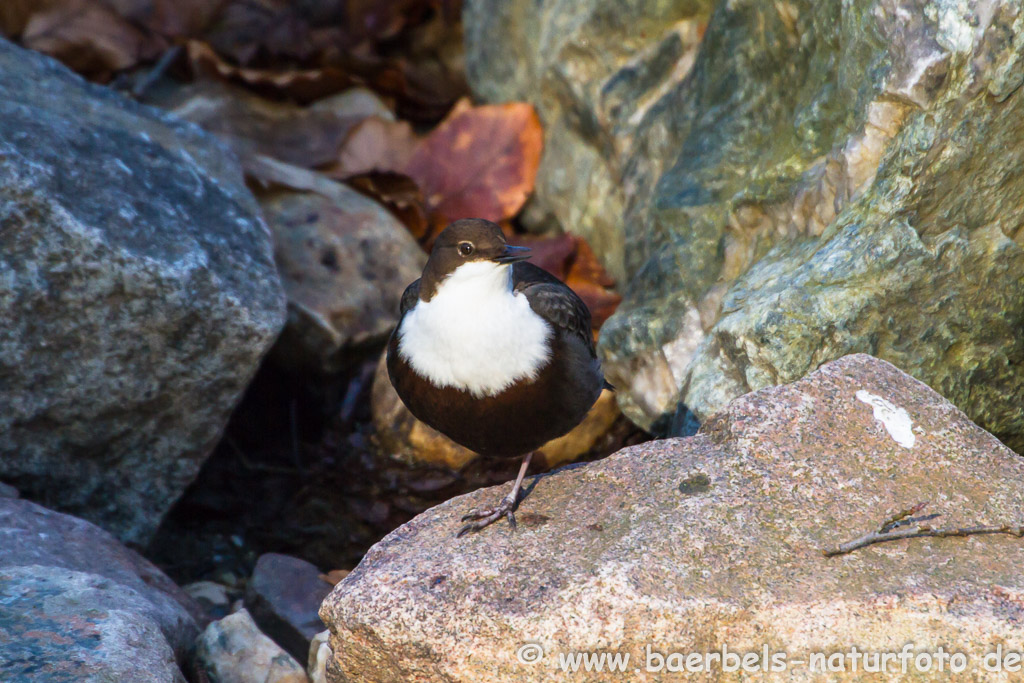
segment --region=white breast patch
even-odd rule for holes
[[[522,378],[534,379],[549,360],[548,340],[553,332],[548,323],[531,309],[525,295],[511,291],[511,266],[490,262],[471,262],[462,265],[444,280],[430,301],[419,301],[405,316],[399,330],[399,352],[416,373],[440,387],[453,387],[467,391],[478,397],[498,394]]]

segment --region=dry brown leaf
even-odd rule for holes
[[[346,178],[345,182],[361,193],[379,202],[401,221],[413,236],[423,244],[432,238],[431,225],[424,204],[421,191],[412,179],[401,174],[373,172]]]
[[[329,571],[327,574],[320,574],[319,578],[329,584],[336,585],[349,574],[351,570],[337,569]]]
[[[187,43],[188,56],[194,73],[227,80],[248,86],[258,93],[278,98],[287,98],[302,103],[307,103],[338,92],[354,84],[353,78],[338,68],[330,67],[311,69],[266,70],[240,67],[229,63],[223,59],[206,43],[193,40]]]
[[[378,117],[370,117],[354,127],[343,143],[336,166],[329,171],[332,176],[343,179],[351,176],[375,172],[398,172],[406,166],[419,140],[408,122],[384,120]]]
[[[98,80],[106,80],[115,72],[129,68],[144,60],[153,59],[168,48],[168,44],[163,38],[149,33],[135,26],[106,5],[90,0],[62,0],[49,4],[47,9],[31,14],[21,33],[21,41],[25,47],[53,56],[77,72]]]
[[[201,35],[218,17],[230,0],[107,0],[113,4],[123,8],[120,13],[127,18],[145,26],[156,33],[176,41]]]
[[[261,98],[244,89],[218,81],[204,80],[164,96],[149,101],[220,136],[241,154],[259,153],[293,164],[313,168],[335,162],[343,141],[351,129],[368,116],[388,113],[383,103],[372,93],[364,89],[353,89],[319,101],[308,107]]]
[[[313,3],[309,2],[296,3],[291,0],[227,0],[213,23],[203,37],[217,52],[239,65],[264,67],[283,63],[299,63],[308,65],[317,51],[311,39],[312,25],[330,20],[330,14],[318,11],[323,4],[338,5],[338,1]]]
[[[243,168],[247,177],[264,187],[281,186],[301,191],[312,192],[331,199],[342,201],[347,190],[341,184],[322,174],[302,167],[289,164],[260,154],[252,154],[241,157]]]
[[[532,191],[543,145],[543,133],[539,119],[531,104],[519,103],[473,107],[463,99],[448,117],[418,145],[404,171],[418,183],[422,189],[429,209],[449,222],[460,218],[475,217],[496,221],[515,216]]]
[[[530,262],[546,270],[560,279],[564,280],[567,275],[569,267],[577,250],[577,238],[570,234],[563,234],[552,237],[543,237],[527,235],[512,235],[507,238],[509,243],[518,246],[524,246],[530,248]]]
[[[347,22],[353,37],[365,39],[369,38],[386,40],[395,37],[410,20],[413,13],[420,14],[431,5],[430,0],[348,0],[346,6]]]
[[[622,299],[621,295],[608,289],[614,286],[615,282],[602,266],[586,240],[577,237],[577,249],[564,281],[579,295],[587,305],[592,315],[592,327],[596,332],[615,311]]]
[[[52,6],[56,4],[56,0],[3,0],[0,4],[0,33],[11,39],[18,38],[24,30],[32,15],[42,12],[49,11]]]

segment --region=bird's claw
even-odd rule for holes
[[[492,508],[486,508],[472,511],[462,517],[461,521],[470,521],[470,523],[463,526],[457,534],[457,538],[462,536],[471,531],[479,531],[506,516],[513,531],[518,527],[513,512],[516,506],[517,500],[511,496],[505,496],[498,505]]]

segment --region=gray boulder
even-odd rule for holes
[[[61,576],[71,577],[68,584],[99,586],[119,594],[131,594],[134,607],[121,606],[117,609],[131,611],[157,627],[171,650],[183,661],[192,645],[205,616],[200,606],[155,566],[137,553],[122,545],[109,533],[88,522],[44,508],[26,500],[0,497],[0,571],[17,570],[19,586],[26,576],[32,581],[41,576],[46,584],[61,584]],[[0,637],[0,662],[11,656],[12,641]],[[23,567],[35,567],[39,572],[22,572]],[[72,587],[57,587],[60,592],[72,591]],[[67,615],[70,619],[71,607],[66,605]],[[46,594],[41,592],[38,599],[43,600]]]
[[[471,82],[487,98],[523,97],[537,104],[551,134],[540,177],[566,179],[563,193],[542,182],[536,211],[589,238],[615,273],[628,279],[624,303],[602,329],[601,351],[625,414],[645,427],[669,432],[682,404],[704,419],[749,390],[796,380],[824,362],[857,351],[885,358],[933,387],[1011,447],[1024,452],[1024,338],[1019,333],[1024,321],[1024,130],[1022,8],[1009,0],[968,7],[954,0],[856,0],[848,3],[753,0],[716,4],[698,47],[680,37],[707,15],[702,3],[638,3],[653,25],[602,62],[602,47],[620,33],[613,26],[634,25],[635,3],[538,3],[471,0],[466,16]],[[610,124],[607,98],[625,83],[636,85],[626,128]],[[513,44],[533,26],[540,26],[541,51]],[[511,56],[523,53],[527,65],[510,72]],[[492,88],[483,84],[505,77],[512,87]]]
[[[111,683],[186,683],[172,651],[159,626],[149,613],[150,603],[136,591],[102,576],[53,567],[26,566],[0,568],[0,679],[7,683]]]
[[[320,578],[321,574],[316,566],[302,559],[275,553],[267,553],[260,556],[246,589],[245,604],[253,619],[260,629],[294,657],[297,661],[304,662],[308,659],[311,642],[316,635],[324,630],[318,615],[319,606],[329,593],[332,585]]]
[[[1024,523],[1024,462],[935,392],[889,364],[862,354],[827,364],[798,383],[758,391],[734,401],[691,438],[656,441],[628,448],[601,461],[532,478],[518,512],[519,532],[498,525],[456,540],[460,516],[468,509],[495,500],[508,486],[471,493],[425,512],[378,543],[325,600],[320,615],[331,631],[328,681],[572,681],[583,675],[560,666],[574,652],[629,654],[628,673],[638,668],[651,680],[734,679],[727,666],[748,666],[747,675],[762,676],[766,665],[784,680],[865,680],[864,659],[854,668],[851,652],[899,652],[910,642],[909,678],[935,680],[989,680],[984,660],[1000,645],[1003,655],[1024,650],[1024,540],[1007,535],[908,539],[867,547],[845,555],[825,558],[822,551],[878,528],[893,513],[926,501],[932,527]],[[937,670],[938,645],[966,659],[959,676]],[[622,670],[587,670],[587,681],[622,681]],[[755,660],[705,659],[706,653],[753,655]],[[924,673],[915,668],[922,653],[934,669]],[[900,678],[899,662],[887,665],[890,679]],[[843,653],[845,664],[813,655]]]
[[[285,301],[273,261],[269,234],[233,156],[211,136],[158,111],[129,102],[109,90],[86,83],[55,62],[0,40],[0,476],[28,497],[96,522],[128,541],[144,544],[215,444],[229,414],[284,321]]]

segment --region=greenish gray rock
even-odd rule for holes
[[[529,2],[522,0],[466,0],[464,7],[468,79],[476,95],[493,102],[528,100],[536,107],[545,127],[545,146],[533,197],[524,218],[529,226],[540,230],[554,223],[587,238],[615,278],[626,277],[627,233],[622,214],[637,189],[623,183],[625,167],[639,155],[647,176],[670,157],[661,140],[666,134],[662,127],[672,124],[671,115],[650,111],[688,74],[714,1],[708,0],[606,0]],[[654,154],[638,155],[636,151],[649,143]]]
[[[229,414],[284,321],[285,301],[272,258],[270,236],[235,158],[211,136],[158,111],[132,103],[106,89],[86,83],[54,61],[0,40],[0,476],[29,498],[93,521],[128,541],[145,544],[166,511],[193,478],[217,440]]]
[[[509,484],[459,497],[423,513],[379,542],[325,600],[320,615],[331,631],[328,682],[398,683],[413,680],[457,682],[502,681],[742,680],[879,680],[853,665],[851,648],[870,653],[900,652],[909,642],[909,676],[890,662],[885,680],[992,680],[983,659],[999,647],[1004,654],[1024,652],[1024,539],[1006,535],[904,539],[829,558],[821,552],[877,529],[896,512],[927,501],[918,523],[944,528],[1024,523],[1024,461],[931,389],[891,365],[865,355],[852,355],[825,365],[797,383],[760,390],[732,402],[691,438],[653,441],[623,450],[604,460],[529,478],[517,514],[519,530],[512,534],[504,523],[456,540],[464,511],[497,499]],[[576,653],[629,655],[624,670],[567,670],[567,657]],[[756,657],[745,673],[703,656],[724,650]],[[938,646],[965,656],[964,671],[937,670]],[[814,665],[813,653],[845,653],[845,665],[824,661]],[[931,656],[931,671],[917,671],[915,659]],[[684,669],[690,653],[698,654],[697,669]],[[766,676],[760,666],[783,666]]]
[[[1024,275],[1024,98],[1024,15],[1017,1],[968,4],[960,0],[859,0],[843,3],[740,1],[716,5],[691,66],[680,56],[675,64],[685,75],[672,81],[644,112],[624,153],[598,155],[616,161],[612,181],[623,189],[619,207],[599,198],[596,210],[618,228],[600,228],[592,240],[627,279],[625,302],[602,329],[601,352],[625,413],[644,427],[667,431],[684,404],[702,420],[748,390],[796,380],[824,362],[852,352],[867,352],[888,360],[937,389],[1011,447],[1024,452]],[[547,11],[576,16],[559,5],[520,3],[506,12],[512,34]],[[476,86],[498,71],[495,56],[470,68]],[[543,89],[524,85],[521,95],[543,104],[552,100]],[[468,17],[478,22],[496,3],[478,2]],[[591,237],[586,221],[561,220],[564,227]],[[469,53],[515,53],[497,38],[494,46]],[[592,101],[581,101],[580,122],[595,110]],[[578,192],[569,198],[580,211],[587,198]],[[538,57],[540,73],[552,77],[552,67]],[[540,192],[538,201],[556,204],[562,199]],[[679,5],[676,16],[692,17],[691,7]]]
[[[135,590],[102,576],[55,567],[30,566],[0,568],[0,679],[7,683],[111,683],[186,683],[172,650],[151,613],[153,605]]]

